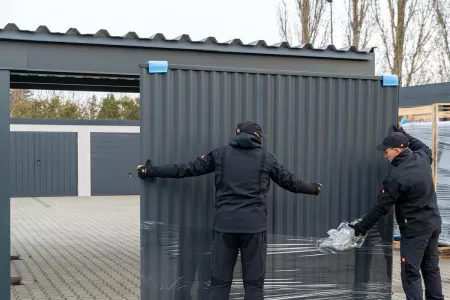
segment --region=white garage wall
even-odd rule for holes
[[[76,132],[78,136],[78,196],[91,196],[91,133],[140,133],[140,126],[114,126],[92,125],[57,125],[35,124],[10,124],[10,131],[17,132]]]

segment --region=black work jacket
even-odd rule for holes
[[[212,151],[187,163],[158,166],[151,167],[147,172],[149,177],[178,178],[197,176],[215,172],[215,204],[216,210],[214,220],[214,230],[227,233],[257,233],[267,230],[267,212],[266,197],[269,191],[270,178],[281,187],[295,193],[314,194],[317,188],[314,184],[300,180],[295,175],[278,163],[274,155],[263,149],[259,137],[245,133],[240,133],[231,139],[229,144]]]
[[[406,238],[411,237],[418,236],[429,233],[440,227],[442,223],[437,203],[437,198],[433,181],[431,165],[432,161],[432,152],[424,143],[408,134],[404,133],[408,138],[409,144],[409,149],[403,152],[392,160],[390,168],[386,176],[383,181],[383,186],[378,195],[377,203],[362,220],[359,226],[362,231],[366,231],[372,227],[382,216],[390,212],[391,208],[395,205],[395,212],[401,235]]]

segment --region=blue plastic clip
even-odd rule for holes
[[[398,86],[399,84],[398,76],[396,75],[382,75],[382,85],[385,86]]]
[[[148,72],[149,74],[160,73],[167,73],[168,71],[168,62],[166,61],[149,61],[148,64]]]

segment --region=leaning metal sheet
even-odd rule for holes
[[[319,197],[292,194],[274,185],[267,198],[268,214],[268,251],[266,269],[265,298],[274,300],[309,299],[391,299],[392,242],[393,238],[392,215],[388,215],[371,230],[363,246],[333,253],[322,253],[318,246],[329,230],[338,226],[341,222],[354,220],[369,210],[374,203],[388,165],[374,146],[384,137],[389,125],[397,123],[398,107],[398,87],[383,87],[379,78],[336,78],[330,75],[279,73],[266,71],[229,69],[221,70],[187,66],[173,66],[164,74],[148,74],[148,69],[141,67],[141,161],[151,158],[154,164],[186,162],[228,142],[238,122],[247,119],[257,120],[268,134],[262,145],[276,155],[278,160],[304,180],[321,182],[325,188]],[[212,221],[214,214],[214,173],[197,178],[171,179],[154,179],[142,182],[141,189],[141,298],[147,300],[208,300],[212,230]],[[240,260],[237,261],[230,299],[244,299]]]

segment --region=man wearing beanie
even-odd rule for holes
[[[140,178],[179,178],[197,176],[215,172],[216,208],[214,219],[214,233],[211,262],[211,286],[209,300],[228,300],[232,282],[234,269],[239,251],[241,254],[243,278],[246,300],[263,300],[263,294],[267,248],[267,212],[266,197],[269,191],[271,179],[281,187],[292,192],[313,195],[319,195],[322,185],[318,183],[311,183],[300,180],[288,170],[278,163],[274,155],[263,149],[261,140],[263,133],[261,127],[253,121],[239,123],[236,129],[236,134],[227,145],[214,150],[203,156],[186,163],[158,166],[153,166],[149,159],[145,166],[138,166],[138,174]]]

